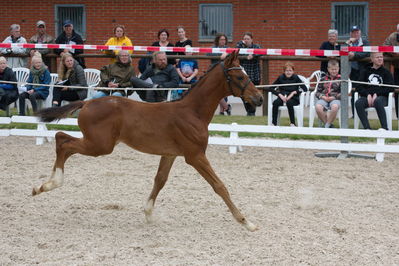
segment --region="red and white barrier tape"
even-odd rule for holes
[[[350,47],[342,47],[341,50],[343,52],[386,52],[399,53],[399,46],[352,46]]]
[[[29,48],[33,49],[37,48],[60,49],[74,49],[97,50],[127,50],[149,52],[161,51],[168,52],[181,52],[204,53],[230,53],[238,49],[236,48],[218,48],[196,47],[169,47],[147,46],[129,46],[107,45],[86,45],[54,44],[43,44],[21,43],[0,43],[0,48]],[[347,55],[348,52],[390,52],[399,53],[399,46],[353,46],[351,47],[342,47],[341,50],[326,50],[304,49],[248,49],[244,48],[240,49],[240,54],[272,55],[295,56],[334,56]]]
[[[42,48],[55,49],[75,49],[98,50],[128,50],[148,52],[160,51],[169,52],[181,52],[204,53],[230,53],[238,49],[236,48],[218,48],[196,47],[169,47],[147,46],[132,46],[102,45],[81,45],[59,44],[42,44],[20,43],[0,43],[0,48],[25,48],[38,49]],[[338,56],[342,55],[342,52],[337,50],[322,50],[300,49],[248,49],[242,48],[240,50],[240,54],[272,55],[302,56]]]

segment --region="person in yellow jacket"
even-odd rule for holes
[[[115,45],[128,46],[132,46],[132,43],[130,39],[126,36],[125,35],[125,27],[122,25],[116,25],[114,29],[114,34],[115,36],[110,38],[105,44],[106,45]],[[107,50],[104,53],[117,56],[119,52],[119,50]],[[116,62],[116,58],[112,58],[110,63],[112,63]],[[128,50],[129,54],[133,54],[133,50]]]

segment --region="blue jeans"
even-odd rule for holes
[[[172,90],[171,93],[171,98],[172,102],[174,100],[180,99],[183,93],[183,90]]]
[[[108,94],[102,91],[96,91],[94,95],[93,94],[92,99],[95,99],[107,96],[109,96]],[[123,97],[123,94],[119,92],[114,92],[110,95],[112,96],[116,96]]]

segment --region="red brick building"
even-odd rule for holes
[[[228,44],[233,48],[244,32],[249,31],[253,33],[255,43],[259,43],[264,48],[301,48],[318,49],[321,43],[327,39],[327,31],[331,28],[337,28],[342,35],[347,35],[350,26],[355,24],[360,26],[372,45],[380,45],[390,33],[394,31],[399,21],[396,17],[399,13],[399,1],[373,0],[360,2],[348,1],[314,0],[283,0],[279,1],[239,0],[198,1],[158,0],[134,1],[82,1],[60,0],[34,1],[26,0],[16,0],[3,2],[0,32],[0,40],[5,39],[9,34],[8,27],[14,23],[20,24],[22,35],[28,39],[34,34],[36,21],[40,19],[47,23],[47,31],[56,37],[59,26],[65,18],[73,19],[88,44],[104,44],[113,34],[114,25],[123,24],[127,28],[127,35],[132,41],[134,45],[149,45],[157,39],[157,31],[162,28],[168,28],[171,34],[170,41],[174,44],[177,40],[176,26],[182,25],[186,28],[187,36],[193,40],[194,46],[208,47],[212,45],[212,34],[222,29],[229,33],[232,41]],[[319,62],[297,62],[296,72],[307,76],[319,67]],[[272,61],[270,68],[269,80],[273,81],[281,71],[281,64],[286,61]],[[107,59],[96,59],[90,58],[86,60],[88,66],[98,68],[103,64],[109,63]],[[204,69],[208,61],[202,61],[201,65]],[[342,36],[342,40],[348,37]]]

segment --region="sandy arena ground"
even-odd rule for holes
[[[32,187],[41,184],[49,175],[55,156],[54,143],[36,146],[32,137],[1,137],[0,142],[2,149],[0,157],[2,166],[0,192],[0,265],[230,265],[399,265],[399,192],[398,155],[387,154],[384,163],[363,159],[323,159],[314,157],[314,151],[258,148],[244,148],[244,152],[230,156],[227,147],[210,146],[207,154],[215,170],[227,186],[235,203],[248,219],[259,226],[259,231],[249,232],[235,221],[225,205],[200,175],[180,158],[175,163],[168,182],[159,195],[154,213],[156,221],[153,225],[145,222],[143,207],[152,187],[152,182],[160,157],[137,152],[122,144],[117,147],[112,155],[96,158],[75,155],[66,163],[65,182],[62,187],[35,197],[30,196]]]

